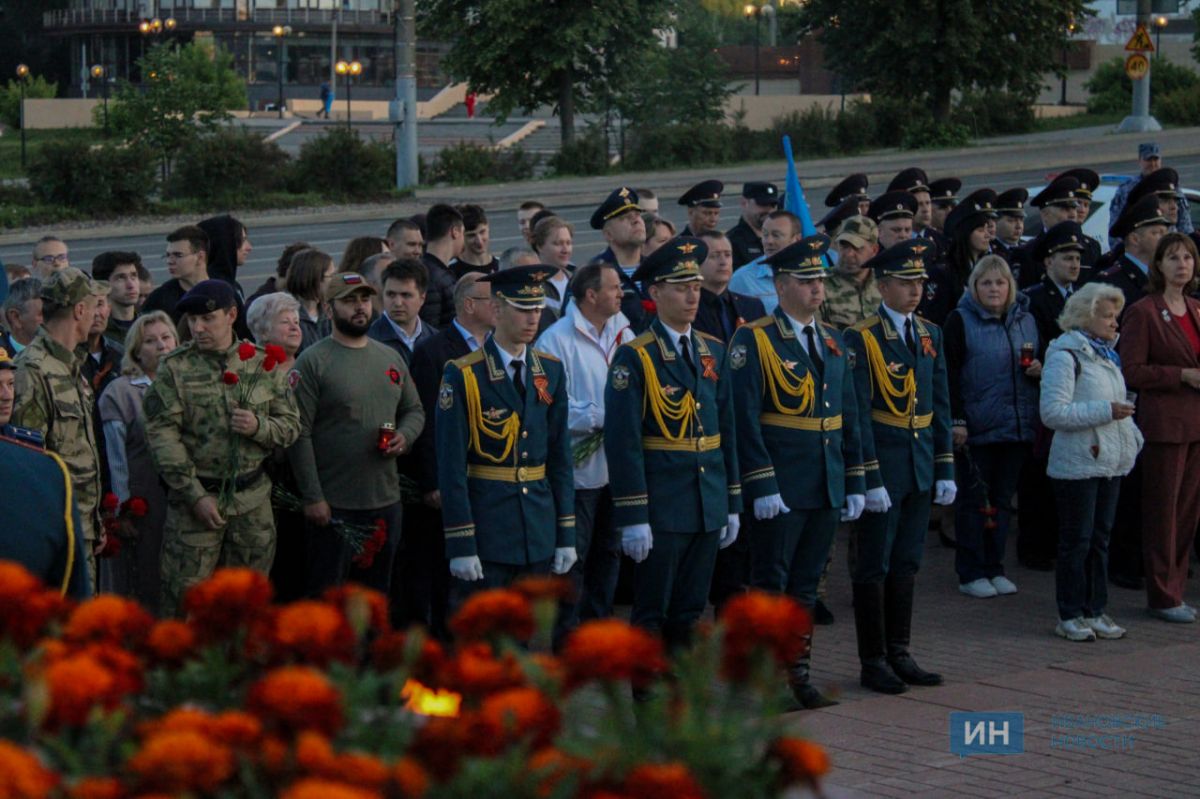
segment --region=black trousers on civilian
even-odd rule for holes
[[[1144,574],[1143,563],[1142,530],[1142,483],[1143,477],[1142,460],[1139,456],[1132,471],[1120,480],[1120,494],[1113,523],[1108,551],[1108,574],[1129,580],[1140,580]]]
[[[1030,446],[1018,441],[990,444],[974,445],[956,456],[956,473],[959,483],[959,492],[955,505],[956,525],[956,570],[961,585],[980,579],[990,579],[1004,574],[1003,562],[1006,552],[1007,535],[1010,524],[1012,498],[1016,490],[1019,472]]]
[[[1018,507],[1018,528],[1016,545],[1018,560],[1026,564],[1048,564],[1056,556],[1058,536],[1058,513],[1051,481],[1047,475],[1048,455],[1040,455],[1035,453],[1026,458],[1021,468],[1017,487]]]
[[[554,650],[558,650],[570,633],[583,621],[611,617],[621,558],[620,542],[612,522],[612,499],[610,487],[591,489],[575,488],[576,549],[578,558],[568,576],[572,585],[572,595],[559,604],[553,639]]]
[[[388,533],[385,545],[376,555],[370,565],[364,568],[353,563],[354,553],[332,526],[320,527],[306,522],[306,532],[308,539],[308,594],[315,597],[329,587],[349,581],[358,583],[389,595],[396,550],[399,544],[401,532],[402,506],[400,501],[382,508],[369,510],[353,510],[332,508],[332,518],[371,528],[380,518],[385,521]]]

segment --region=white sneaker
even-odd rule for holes
[[[1070,641],[1083,642],[1096,640],[1096,634],[1092,629],[1081,616],[1080,618],[1065,620],[1060,620],[1055,631],[1057,635]]]
[[[1016,585],[1004,575],[1000,575],[995,577],[991,578],[990,582],[997,594],[1002,595],[1016,594],[1018,590]]]
[[[984,578],[981,578],[968,583],[960,584],[959,588],[960,592],[969,596],[976,598],[989,598],[997,596],[998,592],[991,582]]]
[[[1098,638],[1107,639],[1117,639],[1121,638],[1125,635],[1126,630],[1118,625],[1106,614],[1102,614],[1098,616],[1089,618],[1084,617],[1083,622],[1095,633]]]

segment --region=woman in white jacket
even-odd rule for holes
[[[1053,483],[1060,523],[1056,577],[1056,590],[1059,619],[1055,634],[1073,641],[1091,641],[1100,638],[1121,638],[1125,632],[1105,612],[1108,538],[1115,514],[1121,478],[1131,470],[1144,441],[1132,418],[1134,406],[1129,402],[1117,352],[1117,318],[1125,302],[1121,291],[1109,285],[1091,282],[1071,295],[1057,323],[1065,332],[1048,347],[1041,384],[1040,413],[1044,426],[1055,431],[1047,472]]]

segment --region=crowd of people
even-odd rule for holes
[[[388,594],[395,619],[447,637],[446,612],[468,594],[531,574],[567,575],[573,590],[560,603],[554,646],[581,621],[613,614],[625,555],[632,620],[682,648],[705,609],[749,587],[791,595],[828,625],[827,578],[837,549],[851,577],[862,685],[887,694],[942,682],[911,655],[914,584],[931,524],[954,549],[958,588],[968,598],[988,599],[1020,590],[1006,571],[1009,528],[1018,521],[1017,559],[1027,568],[1056,571],[1057,635],[1076,642],[1125,634],[1107,611],[1107,582],[1145,589],[1150,615],[1172,623],[1196,622],[1183,594],[1200,514],[1200,427],[1192,419],[1200,377],[1197,245],[1177,175],[1151,143],[1140,146],[1141,173],[1119,189],[1105,246],[1083,232],[1100,177],[1087,167],[1064,170],[1032,197],[1024,188],[980,189],[960,197],[961,181],[906,168],[873,197],[866,174],[850,175],[830,191],[816,232],[783,207],[773,183],[743,183],[737,225],[718,230],[725,184],[707,179],[680,196],[688,224],[676,233],[651,190],[617,187],[590,216],[608,248],[580,259],[571,223],[532,199],[516,210],[525,245],[493,254],[485,209],[441,204],[349,243],[340,259],[298,240],[281,251],[275,275],[249,293],[237,277],[252,247],[246,225],[227,215],[180,228],[164,238],[168,280],[155,288],[138,252],[101,252],[87,270],[72,266],[66,242],[49,235],[35,244],[30,265],[8,265],[0,351],[0,418],[9,537],[3,550],[80,595],[103,590],[135,597],[161,615],[180,614],[184,591],[223,564],[269,571],[280,599],[300,598],[352,579]],[[797,704],[810,708],[831,704],[808,681],[812,641],[787,674]],[[1023,238],[1027,207],[1039,209],[1041,232]]]

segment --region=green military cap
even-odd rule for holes
[[[519,310],[529,310],[540,309],[545,306],[545,284],[555,273],[555,267],[544,265],[528,265],[511,267],[480,278],[479,282],[489,283],[493,295],[502,299]]]
[[[376,289],[368,283],[361,274],[354,272],[345,272],[334,275],[325,289],[324,296],[325,301],[329,302],[346,297],[357,292],[361,292],[370,295],[378,295]]]
[[[830,246],[830,238],[822,234],[817,234],[805,238],[786,247],[763,261],[770,266],[774,275],[790,275],[799,279],[809,279],[824,278],[827,273],[827,265],[824,257]]]
[[[90,295],[106,295],[108,291],[107,284],[102,285],[89,277],[79,269],[72,267],[67,267],[53,273],[42,282],[41,297],[45,301],[61,307],[72,306],[84,300]]]
[[[698,281],[702,279],[699,271],[700,265],[706,260],[708,252],[707,245],[700,239],[688,236],[679,236],[667,242],[645,259],[633,275],[632,279],[647,286],[659,282],[676,283]]]
[[[834,239],[835,242],[845,242],[856,248],[878,243],[878,225],[868,217],[860,215],[856,215],[848,218],[842,222]]]
[[[879,253],[863,266],[874,270],[876,278],[892,277],[911,280],[928,278],[925,268],[925,258],[936,255],[936,247],[928,241],[917,238],[902,241]]]

